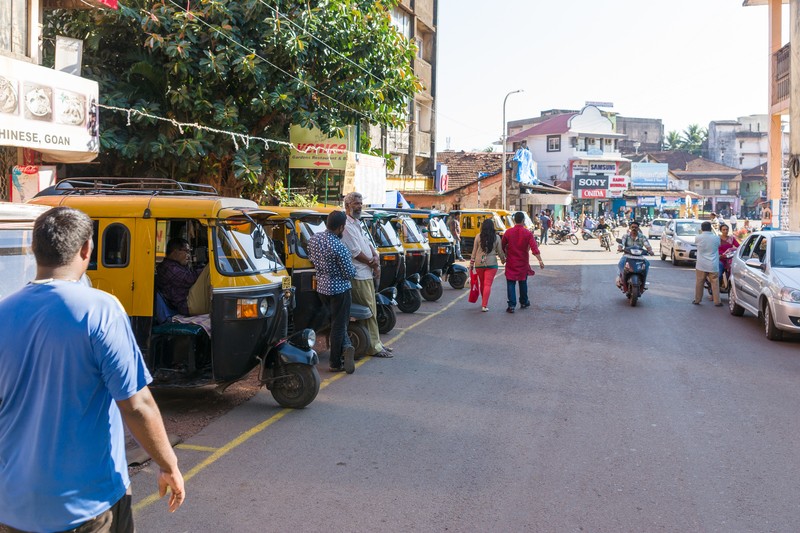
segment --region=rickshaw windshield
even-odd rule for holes
[[[260,223],[255,224],[249,220],[236,218],[223,221],[218,225],[214,234],[214,248],[218,271],[224,275],[232,275],[253,274],[273,271],[284,268],[276,253],[273,242],[268,238]],[[263,241],[261,257],[256,257],[256,239]]]
[[[499,215],[496,214],[492,216],[495,227],[495,231],[505,231],[506,227]]]
[[[408,218],[403,218],[402,221],[406,231],[407,238],[406,240],[410,243],[420,243],[427,242],[425,238],[418,228],[416,223],[412,219]]]
[[[371,225],[372,235],[378,247],[392,247],[401,246],[401,242],[397,234],[390,221],[385,219],[375,219]]]
[[[324,232],[326,228],[325,218],[321,216],[308,216],[298,220],[298,225],[300,237],[300,243],[303,250],[307,250],[309,239],[315,234]]]
[[[451,239],[452,235],[443,218],[437,217],[431,217],[429,225],[429,231],[431,236],[435,238],[442,238]]]
[[[0,278],[4,280],[0,287],[0,300],[19,289],[36,277],[36,264],[31,247],[32,229],[17,228],[0,230]]]

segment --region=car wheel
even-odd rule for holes
[[[731,287],[728,298],[728,304],[729,310],[731,315],[735,316],[740,317],[744,315],[745,309],[741,306],[736,303],[734,289]]]
[[[679,262],[676,258],[674,248],[671,253],[671,261],[674,266],[678,266],[679,264]]]
[[[660,259],[661,261],[665,261],[666,259],[666,255],[663,251],[663,249],[660,245],[659,247],[660,251]]]
[[[768,339],[774,341],[781,340],[783,336],[783,332],[776,328],[772,315],[769,303],[765,301],[762,313],[765,329],[765,334]]]

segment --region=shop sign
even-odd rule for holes
[[[609,190],[609,198],[620,198],[624,192],[628,189],[628,184],[629,178],[626,176],[615,175],[610,178],[608,190]]]
[[[600,162],[590,162],[589,167],[589,172],[594,173],[616,173],[617,169],[616,163]]]
[[[608,189],[610,177],[606,175],[576,175],[574,179],[574,190],[589,189],[601,189],[606,190]]]
[[[583,199],[602,199],[607,197],[607,189],[581,189],[580,192],[580,197]]]
[[[581,173],[579,174],[585,174],[589,172],[589,165],[585,164],[573,164],[572,168],[573,174],[574,175]]]
[[[354,134],[349,127],[345,137],[330,137],[317,128],[306,128],[293,124],[290,128],[290,142],[295,146],[290,150],[289,169],[329,169],[344,170],[347,165],[348,151],[353,151],[354,141]]]
[[[668,164],[656,163],[631,163],[631,187],[637,189],[667,189],[668,183],[668,175],[669,169]]]
[[[640,207],[653,207],[657,205],[656,202],[656,197],[639,197],[637,200],[637,205]]]
[[[99,146],[99,129],[97,104],[99,91],[97,82],[0,55],[0,146],[13,146],[32,149],[45,153],[49,160],[70,163],[90,162],[97,157]]]
[[[383,205],[386,199],[386,189],[387,173],[386,160],[378,156],[349,152],[347,156],[347,160],[342,187],[342,194],[347,194],[356,191],[362,193],[364,205],[374,204]]]

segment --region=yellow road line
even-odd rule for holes
[[[203,446],[187,444],[177,444],[175,448],[187,450],[199,451],[210,452],[214,452],[220,449],[216,447]]]
[[[234,439],[219,448],[207,448],[207,451],[214,450],[212,454],[185,474],[183,481],[187,482],[195,476],[239,446],[295,410],[290,408],[285,408],[263,422],[244,432]],[[449,309],[457,302],[470,293],[466,291],[440,310],[429,315],[414,323],[388,341],[382,344],[388,345],[392,344],[413,329]],[[133,511],[137,512],[153,504],[160,498],[156,491],[133,506]],[[331,383],[343,377],[345,373],[338,373],[322,381],[320,387],[321,391]],[[199,449],[204,447],[182,444],[177,447],[184,449]],[[360,367],[373,357],[366,356],[357,363],[355,367]]]

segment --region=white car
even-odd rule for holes
[[[746,310],[763,320],[765,336],[771,340],[780,340],[785,332],[800,333],[800,233],[781,231],[765,231],[752,234],[746,239],[733,258],[731,266],[732,287],[729,296],[729,308],[732,315],[741,317]]]
[[[665,228],[671,219],[664,218],[655,218],[651,223],[648,232],[648,236],[650,240],[659,239],[663,233]]]
[[[682,262],[691,263],[696,263],[696,252],[695,237],[700,233],[701,221],[696,219],[672,219],[666,226],[660,240],[660,258],[663,262],[669,256],[674,266]]]

